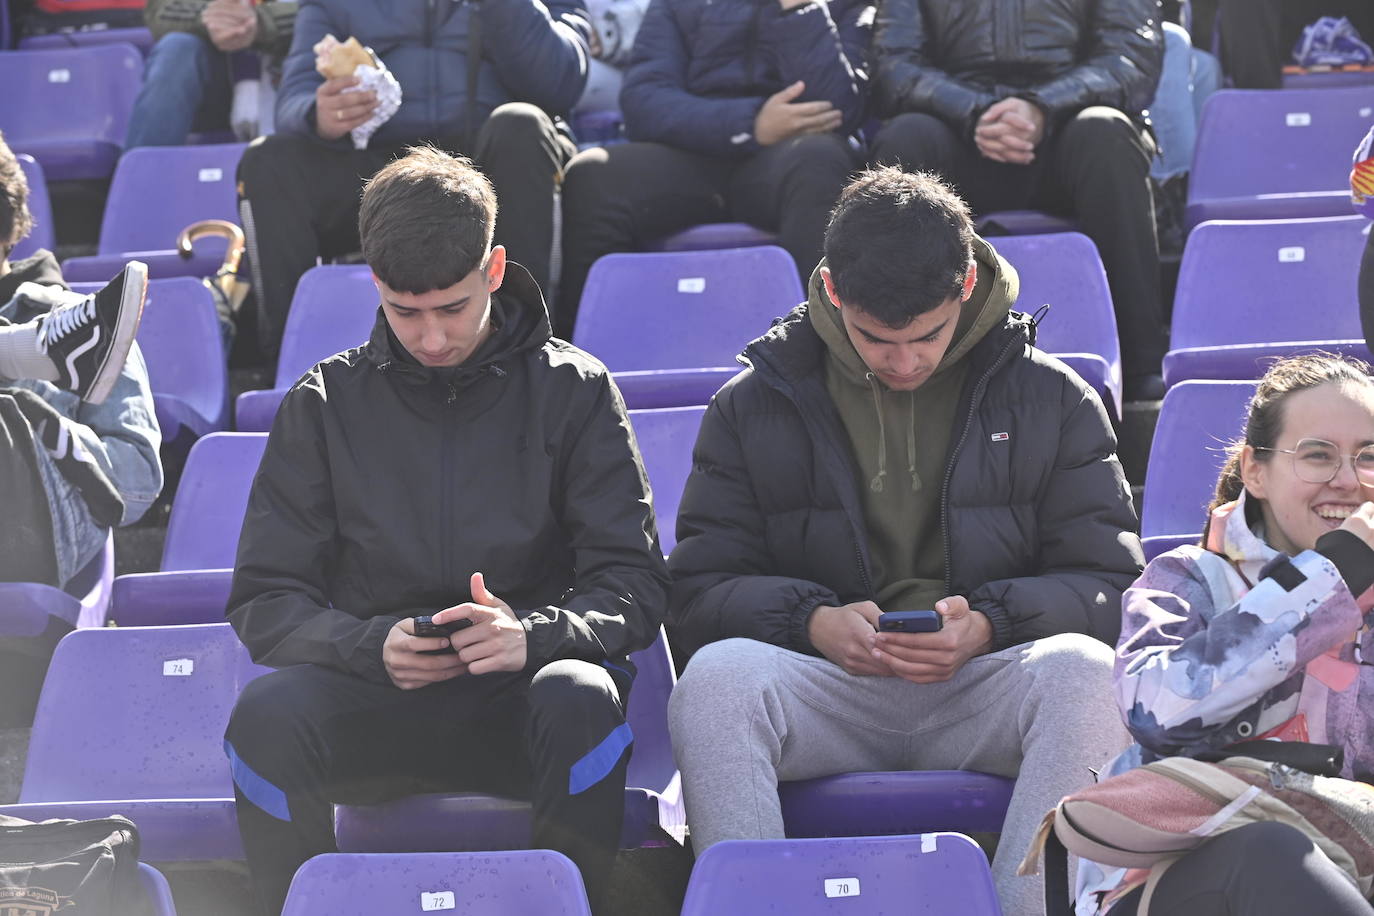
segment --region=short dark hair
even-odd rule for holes
[[[29,232],[32,227],[32,218],[27,205],[29,189],[25,175],[15,155],[5,142],[0,132],[0,258],[7,258],[10,252]]]
[[[862,171],[841,193],[825,232],[824,252],[836,293],[844,305],[856,308],[890,328],[903,328],[916,318],[961,293],[972,255],[973,227],[969,206],[935,173],[913,173],[889,166]]]
[[[405,156],[386,165],[367,182],[363,191],[358,225],[364,259],[378,278],[395,291],[418,294],[453,286],[482,264],[491,245],[498,204],[491,182],[466,158],[452,156],[429,145],[409,148]]]

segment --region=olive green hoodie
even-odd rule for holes
[[[859,476],[876,602],[884,611],[930,609],[944,595],[945,565],[940,499],[949,448],[967,372],[964,356],[992,329],[1003,324],[1017,296],[1019,283],[1016,271],[981,238],[973,240],[977,274],[974,290],[962,307],[951,344],[931,377],[912,392],[890,391],[866,365],[849,339],[839,311],[827,296],[817,268],[811,279],[808,311],[812,325],[826,346],[825,377],[827,390],[846,428]]]

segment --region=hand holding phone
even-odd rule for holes
[[[878,630],[882,632],[929,633],[941,631],[943,624],[943,617],[936,610],[908,610],[882,613],[879,617]]]
[[[419,637],[447,637],[472,625],[474,621],[466,618],[457,620],[444,624],[434,624],[431,614],[413,617],[413,635]],[[451,645],[437,650],[427,650],[417,653],[427,655],[450,654],[455,652]]]

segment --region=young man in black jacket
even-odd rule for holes
[[[978,212],[1031,208],[1071,215],[1099,248],[1108,274],[1121,340],[1127,400],[1163,397],[1161,365],[1166,346],[1158,247],[1149,172],[1156,151],[1143,114],[1154,97],[1164,57],[1156,0],[886,0],[879,13],[873,50],[876,114],[886,119],[872,145],[872,162],[939,171]]]
[[[625,769],[632,740],[623,713],[634,670],[626,656],[655,640],[667,583],[640,458],[618,390],[600,362],[550,335],[547,313],[531,276],[491,243],[497,204],[490,183],[468,163],[433,149],[417,149],[378,172],[363,194],[358,230],[382,300],[371,341],[320,363],[288,393],[278,413],[248,505],[228,609],[229,619],[257,662],[281,669],[251,682],[238,703],[225,736],[236,784],[238,819],[256,889],[270,912],[279,910],[295,869],[305,858],[334,849],[330,802],[386,798],[419,791],[464,790],[534,798],[534,845],[561,850],[580,866],[594,903],[603,891],[621,829]],[[435,623],[472,622],[449,637],[416,637],[412,617],[431,614]]]
[[[968,769],[1018,778],[993,870],[1006,913],[1039,912],[1040,882],[1013,873],[1042,817],[1063,795],[1092,783],[1090,768],[1106,763],[1127,741],[1111,692],[1112,650],[1120,625],[1120,596],[1143,567],[1136,520],[1108,420],[1096,393],[1061,363],[1033,348],[1034,328],[1029,317],[1011,310],[1017,294],[1016,272],[974,233],[967,206],[936,178],[887,168],[861,174],[842,194],[825,236],[826,258],[811,280],[810,299],[744,351],[747,368],[716,395],[703,420],[678,518],[670,614],[680,644],[697,650],[672,696],[670,720],[696,852],[722,840],[781,836],[784,829],[776,782],[854,771]],[[934,609],[944,624],[938,633],[878,632],[882,612]]]

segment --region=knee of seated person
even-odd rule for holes
[[[747,638],[731,638],[710,643],[694,654],[674,689],[670,699],[670,717],[674,708],[683,708],[698,702],[717,704],[719,695],[726,693],[737,699],[747,692],[760,692],[773,681],[772,658],[781,650],[769,644]]]
[[[510,102],[497,107],[489,116],[486,128],[491,134],[493,143],[517,143],[538,142],[542,136],[549,118],[542,110],[533,104],[521,102]]]
[[[1248,824],[1222,834],[1208,842],[1221,842],[1235,850],[1233,860],[1240,868],[1282,869],[1285,863],[1296,866],[1302,859],[1313,851],[1315,846],[1311,839],[1299,829],[1289,824],[1272,821],[1265,821]]]
[[[921,160],[936,153],[942,135],[953,133],[947,124],[936,116],[919,112],[908,112],[891,118],[880,127],[873,140],[871,157],[876,164],[917,168],[924,164]]]
[[[788,162],[819,174],[838,171],[846,175],[854,166],[854,157],[847,139],[835,133],[825,133],[802,136],[786,141],[787,146],[785,151]]]
[[[1140,130],[1124,112],[1108,106],[1091,106],[1079,112],[1065,126],[1065,142],[1085,146],[1099,147],[1109,154],[1112,149],[1135,150],[1141,146]]]
[[[297,692],[291,683],[294,679],[291,667],[267,673],[249,682],[242,691],[231,713],[227,733],[235,746],[246,740],[269,742],[276,742],[301,716],[298,706],[290,700]]]
[[[1056,678],[1070,679],[1076,683],[1100,683],[1110,698],[1110,685],[1114,662],[1114,653],[1111,647],[1093,637],[1078,633],[1063,633],[1037,640],[1034,644],[1032,662],[1037,669],[1053,672]]]
[[[149,52],[148,69],[152,70],[160,64],[164,66],[178,66],[194,61],[199,55],[210,53],[211,47],[208,41],[192,33],[186,32],[170,32],[158,40]]]
[[[575,711],[591,711],[603,708],[619,709],[619,696],[609,671],[600,665],[581,660],[564,659],[544,665],[532,678],[529,691],[529,702],[532,710],[548,713],[556,721],[561,718],[567,718]]]

